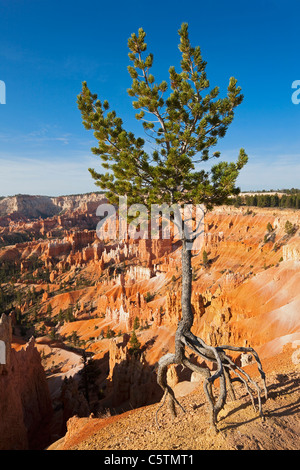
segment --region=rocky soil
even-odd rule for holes
[[[300,450],[300,366],[290,361],[293,350],[288,346],[283,353],[270,360],[264,361],[263,365],[267,374],[268,398],[263,404],[264,420],[254,410],[242,384],[235,387],[237,401],[228,402],[220,414],[217,434],[210,427],[208,422],[207,407],[201,383],[190,394],[191,385],[186,382],[181,383],[175,388],[177,397],[187,412],[178,411],[178,416],[172,421],[166,407],[157,404],[130,411],[121,415],[99,419],[95,418],[71,418],[68,423],[68,431],[65,437],[50,446],[48,450],[213,450]],[[247,366],[247,372],[251,368],[255,366]]]

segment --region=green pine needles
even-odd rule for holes
[[[181,69],[178,73],[173,65],[169,69],[169,82],[156,83],[152,70],[153,64],[153,55],[147,52],[146,34],[141,27],[137,35],[133,33],[128,41],[130,65],[128,69],[133,83],[127,94],[133,98],[132,107],[137,111],[136,118],[142,122],[145,137],[150,138],[153,143],[151,152],[145,150],[145,140],[124,129],[122,120],[115,111],[110,110],[108,101],[101,102],[89,89],[86,82],[83,82],[82,90],[77,101],[85,127],[94,131],[98,146],[91,149],[93,153],[100,156],[105,173],[98,173],[93,169],[89,169],[98,186],[107,192],[107,197],[112,203],[117,202],[120,195],[127,195],[128,204],[141,203],[147,205],[154,204],[203,204],[209,209],[215,205],[224,203],[229,195],[240,193],[235,184],[238,174],[247,161],[247,154],[241,149],[236,163],[221,162],[212,166],[208,172],[198,167],[203,162],[220,156],[220,152],[212,151],[219,139],[224,137],[228,128],[234,117],[235,108],[242,102],[243,96],[235,78],[230,78],[226,97],[220,99],[218,86],[209,90],[210,85],[206,75],[206,63],[202,58],[200,48],[191,46],[188,34],[188,25],[184,23],[179,31],[180,41],[179,48],[182,57]]]

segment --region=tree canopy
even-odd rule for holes
[[[91,148],[93,153],[100,156],[105,173],[100,173],[93,169],[89,169],[98,186],[107,192],[110,202],[116,202],[119,195],[127,195],[129,205],[134,203],[203,204],[209,208],[226,201],[228,195],[240,193],[235,184],[238,174],[247,161],[245,150],[241,149],[236,162],[219,162],[206,171],[200,167],[201,163],[220,156],[220,152],[212,151],[219,139],[224,137],[233,118],[235,109],[243,100],[243,96],[235,78],[230,77],[226,96],[220,99],[218,86],[211,88],[206,73],[206,63],[202,58],[200,47],[191,47],[188,32],[188,26],[185,22],[179,30],[181,59],[181,69],[178,73],[173,65],[169,69],[169,80],[156,83],[152,70],[154,59],[152,54],[147,52],[146,34],[141,27],[137,35],[133,33],[128,41],[130,64],[128,70],[132,80],[132,85],[127,94],[133,99],[132,105],[137,112],[135,117],[142,122],[144,132],[147,138],[151,140],[151,151],[148,151],[145,139],[125,129],[122,120],[114,110],[110,110],[108,100],[102,101],[89,90],[86,81],[82,85],[82,90],[77,100],[85,128],[93,130],[99,146]]]

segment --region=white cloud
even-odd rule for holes
[[[65,194],[69,194],[90,192],[98,189],[95,185],[93,180],[88,170],[89,167],[95,167],[96,159],[90,156],[82,155],[70,160],[51,158],[46,159],[10,157],[0,157],[0,195],[4,196],[18,194],[36,194],[54,196]]]
[[[300,188],[300,183],[299,179],[300,171],[300,154],[296,153],[282,154],[278,148],[266,149],[261,148],[253,150],[247,148],[248,162],[241,171],[236,184],[244,191],[250,190],[277,189]],[[238,159],[239,149],[226,150],[221,152],[221,156],[219,160],[213,159],[197,166],[197,170],[203,167],[206,171],[210,170],[211,166],[222,161],[234,162]]]
[[[101,171],[100,159],[81,151],[75,151],[72,155],[64,158],[43,156],[42,158],[19,157],[7,153],[0,155],[0,196],[4,196],[16,194],[36,194],[54,196],[68,194],[91,192],[98,189],[88,170],[91,167]],[[265,158],[257,154],[249,157],[249,162],[242,170],[236,184],[241,187],[242,191],[268,189],[277,189],[299,187],[300,163],[300,155],[296,154],[275,156]],[[223,155],[223,160],[236,160],[237,153],[233,151],[234,157],[230,156],[231,151],[228,155]]]
[[[248,163],[242,170],[238,179],[238,184],[243,191],[251,190],[274,189],[293,188],[299,188],[300,186],[299,178],[300,172],[300,155],[296,154],[292,155],[287,155],[274,156],[266,158],[257,156],[250,158]]]

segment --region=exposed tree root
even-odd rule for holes
[[[161,405],[157,411],[156,420],[158,412],[164,404],[167,397],[169,402],[169,408],[173,417],[176,416],[176,404],[184,411],[185,410],[176,398],[173,389],[167,384],[167,373],[168,367],[172,364],[181,364],[193,371],[195,371],[204,376],[204,381],[203,385],[210,409],[210,422],[214,430],[218,431],[217,426],[218,414],[224,406],[227,398],[227,391],[233,401],[235,397],[233,385],[234,380],[238,380],[243,383],[249,395],[255,411],[256,411],[254,394],[252,388],[256,389],[259,415],[264,418],[262,409],[261,390],[257,383],[225,353],[225,350],[251,354],[256,362],[263,383],[264,395],[267,400],[267,390],[265,376],[259,357],[255,350],[250,347],[236,347],[227,345],[215,347],[207,345],[201,338],[197,337],[189,331],[182,333],[179,328],[176,333],[180,331],[180,335],[177,334],[176,347],[178,351],[179,337],[181,342],[179,354],[176,350],[174,354],[167,354],[159,360],[157,379],[158,383],[164,391],[164,396]],[[193,364],[185,355],[185,347],[191,349],[194,353],[207,361],[215,363],[217,367],[215,371],[211,372],[210,369]],[[212,387],[217,379],[219,379],[219,393],[216,399],[213,394]],[[231,375],[231,373],[235,375],[235,379]]]
[[[214,347],[206,344],[202,339],[194,335],[191,331],[194,317],[191,303],[192,283],[192,269],[191,262],[192,256],[191,251],[188,245],[191,237],[182,239],[182,269],[181,316],[175,336],[175,353],[166,355],[161,358],[158,364],[158,370],[157,379],[158,383],[164,391],[164,397],[163,404],[168,397],[169,406],[172,416],[176,416],[176,404],[182,408],[175,396],[174,392],[167,382],[167,373],[168,367],[172,364],[180,364],[203,375],[204,379],[203,384],[210,410],[210,416],[211,426],[218,432],[217,426],[218,414],[225,404],[228,392],[231,399],[235,399],[233,384],[234,378],[238,380],[243,383],[250,397],[253,406],[256,411],[254,392],[252,388],[256,390],[259,414],[263,418],[261,395],[261,390],[257,383],[224,352],[231,351],[251,354],[256,362],[263,384],[265,397],[267,398],[267,391],[264,372],[258,355],[254,349],[250,347],[236,347],[228,345]],[[185,348],[189,348],[192,352],[203,359],[207,362],[213,362],[216,366],[216,370],[212,371],[206,367],[201,367],[192,363],[186,356]],[[213,385],[218,378],[219,380],[219,389],[218,396],[214,398],[213,389]]]

